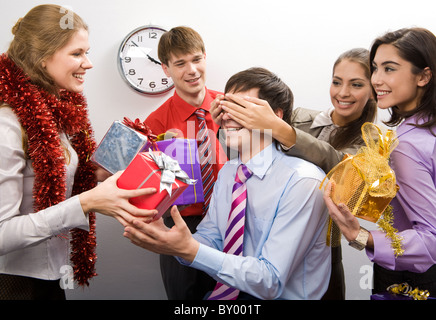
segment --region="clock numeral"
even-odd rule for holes
[[[138,42],[142,42],[143,40],[142,35],[139,35],[138,38]]]
[[[125,57],[124,60],[125,63],[130,63],[132,59],[130,58],[132,57]]]
[[[135,75],[136,74],[136,70],[134,69],[129,69],[129,70],[128,74],[131,75]]]
[[[168,85],[169,83],[168,78],[162,78],[161,80],[161,84],[164,85]],[[149,83],[149,87],[153,89],[156,88],[156,83],[157,82],[153,81]]]
[[[149,34],[149,38],[152,39],[157,39],[157,33],[155,32],[150,32]]]
[[[142,78],[138,78],[139,83],[137,84],[140,85],[141,85],[144,79]]]

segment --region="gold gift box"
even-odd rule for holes
[[[389,166],[389,156],[391,152],[396,146],[398,142],[393,131],[389,129],[384,136],[380,129],[375,125],[371,123],[365,123],[362,127],[362,136],[365,142],[366,146],[362,147],[354,156],[348,155],[335,167],[328,173],[327,177],[334,182],[334,187],[332,191],[331,197],[334,203],[338,204],[342,203],[347,205],[350,211],[357,217],[373,222],[377,222],[381,215],[395,195],[398,190],[394,172]]]

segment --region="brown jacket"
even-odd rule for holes
[[[311,129],[311,126],[315,118],[322,111],[297,108],[293,111],[291,122],[296,132],[296,143],[292,148],[284,152],[288,155],[302,158],[315,164],[327,173],[337,164],[342,160],[345,154],[355,154],[359,148],[363,145],[363,143],[354,145],[353,146],[339,151],[334,148],[327,142],[317,139],[323,127],[319,127]]]

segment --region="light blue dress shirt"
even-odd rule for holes
[[[222,252],[227,221],[230,210],[232,189],[237,168],[241,162],[237,159],[227,162],[221,170],[217,180],[208,213],[198,227],[194,236],[200,243],[199,251],[190,266],[204,271],[211,275],[214,279],[261,299],[320,299],[328,287],[330,272],[330,247],[326,246],[326,227],[328,214],[319,186],[325,175],[318,167],[304,160],[284,155],[273,143],[245,164],[253,172],[253,176],[247,181],[247,202],[243,256],[236,256]]]

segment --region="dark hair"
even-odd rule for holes
[[[426,68],[430,69],[432,73],[431,79],[427,84],[423,95],[417,106],[414,110],[407,112],[402,112],[395,106],[390,110],[391,114],[391,119],[384,124],[391,126],[396,126],[404,119],[413,115],[417,115],[419,119],[424,119],[426,122],[420,125],[414,123],[415,127],[430,128],[436,124],[436,83],[434,80],[434,73],[436,70],[436,37],[429,30],[422,28],[404,28],[393,32],[389,32],[375,40],[371,48],[370,52],[371,74],[374,71],[373,62],[378,47],[383,44],[389,44],[397,48],[401,58],[411,63],[413,67],[412,72],[417,75]]]
[[[158,48],[158,56],[160,61],[167,66],[172,54],[177,55],[191,53],[191,54],[198,51],[205,53],[205,46],[203,41],[200,35],[196,31],[191,28],[183,26],[173,28],[162,35],[159,41]]]
[[[332,131],[329,142],[335,149],[340,150],[350,147],[357,143],[363,142],[361,135],[361,127],[366,122],[374,122],[377,114],[377,105],[375,99],[370,98],[365,105],[359,118],[352,121],[343,126],[339,127]],[[369,59],[369,52],[367,49],[359,48],[355,48],[342,53],[336,60],[333,67],[333,73],[338,64],[345,60],[357,63],[364,69],[365,77],[370,81],[371,77]]]
[[[283,120],[290,124],[290,118],[293,106],[293,94],[291,90],[278,76],[266,69],[258,67],[254,67],[237,73],[228,80],[225,87],[225,94],[231,91],[236,92],[241,92],[256,88],[259,89],[259,99],[266,100],[274,111],[281,109],[283,112]]]

